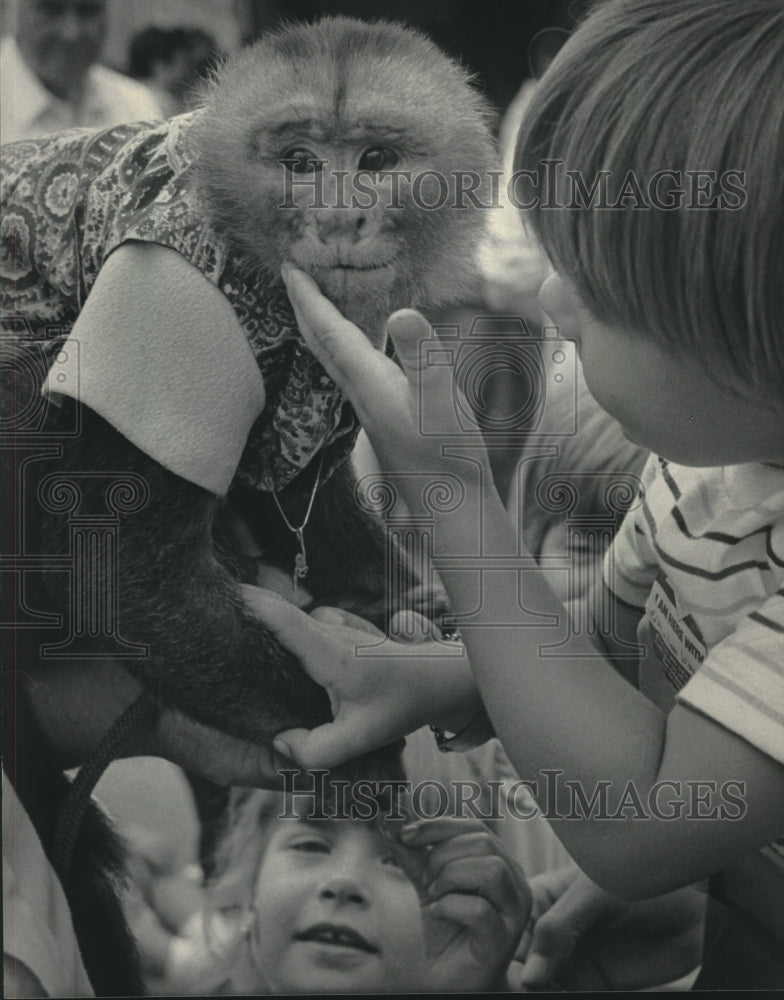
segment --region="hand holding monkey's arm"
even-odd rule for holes
[[[275,742],[281,753],[294,758],[303,767],[332,767],[369,750],[382,746],[431,722],[456,731],[476,714],[479,701],[467,659],[450,654],[457,652],[452,644],[387,642],[382,655],[362,655],[362,648],[372,644],[367,623],[358,628],[350,615],[336,609],[317,609],[311,617],[273,593],[256,587],[244,587],[244,593],[250,610],[301,660],[311,676],[328,691],[335,720],[310,730],[299,728],[280,733]]]

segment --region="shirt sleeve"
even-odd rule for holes
[[[676,696],[679,701],[713,719],[777,761],[784,763],[784,659],[781,652],[784,647],[784,588],[780,588],[755,611],[744,618],[733,632],[712,648],[701,667]]]
[[[623,602],[636,608],[643,609],[659,569],[659,562],[650,535],[650,530],[645,514],[645,502],[640,503],[626,514],[616,535],[604,556],[603,565],[603,579],[607,588]],[[643,492],[649,489],[656,474],[657,458],[650,456],[642,473]]]
[[[135,445],[171,471],[217,495],[225,495],[236,471],[250,428],[265,405],[263,379],[244,332],[228,300],[200,271],[171,249],[156,244],[123,243],[105,262],[43,389],[45,393],[70,396],[97,412]]]

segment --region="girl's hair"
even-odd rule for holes
[[[223,834],[217,845],[215,871],[209,885],[208,892],[211,907],[217,910],[248,906],[252,903],[256,879],[271,832],[286,803],[282,793],[270,790],[237,788],[232,790]]]
[[[784,4],[777,0],[610,0],[597,6],[562,49],[540,82],[521,127],[515,158],[515,169],[537,172],[539,200],[526,217],[557,270],[572,281],[586,306],[602,323],[639,332],[676,354],[704,359],[706,370],[721,383],[741,384],[776,401],[784,385],[781,290],[784,256],[781,151],[784,146]],[[542,181],[548,169],[561,182],[543,194]],[[599,208],[604,177],[609,194]],[[589,189],[599,179],[592,205]]]
[[[253,900],[257,876],[270,838],[278,822],[289,822],[296,818],[305,819],[317,809],[319,814],[342,822],[355,821],[345,818],[355,804],[351,788],[338,792],[339,785],[328,778],[317,798],[307,795],[286,795],[283,791],[239,788],[232,789],[223,829],[216,848],[214,873],[208,885],[209,908],[214,911],[249,907]],[[383,787],[375,797],[378,815],[382,816],[391,809],[391,791]],[[366,809],[369,803],[366,796],[361,805]]]

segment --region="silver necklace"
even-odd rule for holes
[[[320,481],[324,456],[322,451],[318,467],[304,519],[299,527],[294,526],[289,520],[282,507],[275,490],[272,490],[272,496],[279,512],[288,529],[296,536],[300,551],[296,554],[293,573],[293,588],[298,590],[298,582],[306,577],[309,569],[304,538],[304,530],[309,520]]]

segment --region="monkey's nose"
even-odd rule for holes
[[[316,216],[316,227],[319,238],[325,244],[345,243],[353,244],[368,236],[373,228],[366,213],[355,209],[335,207],[319,211]]]

